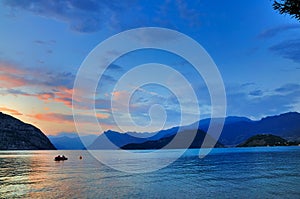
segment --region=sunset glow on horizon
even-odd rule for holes
[[[163,1],[159,2],[139,1],[129,3],[125,1],[97,2],[91,4],[87,1],[74,2],[62,1],[59,5],[46,1],[32,1],[2,0],[0,8],[1,43],[0,50],[0,111],[38,127],[47,135],[55,135],[63,132],[70,133],[76,132],[72,110],[72,98],[74,81],[79,68],[89,53],[102,41],[122,31],[140,27],[164,27],[184,33],[201,44],[216,63],[224,81],[227,95],[227,115],[245,116],[254,119],[290,111],[300,111],[300,85],[299,81],[300,71],[300,25],[298,21],[287,16],[281,15],[273,10],[271,1],[254,0],[246,7],[244,2],[237,0],[225,4],[220,1]],[[192,87],[196,90],[202,119],[210,116],[211,106],[210,97],[204,81],[199,76],[194,74],[194,70],[188,62],[182,58],[166,52],[148,49],[129,53],[117,59],[102,76],[95,94],[95,104],[96,115],[103,128],[101,132],[95,131],[97,124],[90,122],[90,116],[85,112],[86,106],[95,106],[89,99],[82,99],[82,113],[86,118],[87,134],[98,134],[110,129],[119,130],[114,121],[111,112],[110,98],[122,101],[128,94],[127,90],[113,90],[115,84],[127,71],[141,64],[156,62],[167,65],[178,71],[188,78]],[[180,119],[179,105],[172,92],[165,88],[148,85],[138,89],[132,97],[131,113],[135,123],[146,126],[149,122],[149,107],[157,103],[164,107],[168,118],[165,128],[175,127]],[[168,82],[176,82],[173,76],[163,74]],[[168,36],[158,35],[157,40],[166,40]],[[189,110],[190,118],[194,118],[194,110]],[[185,87],[176,86],[185,93]],[[123,117],[123,109],[117,112]],[[196,122],[192,119],[184,124]],[[138,130],[133,127],[132,131]]]

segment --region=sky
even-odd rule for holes
[[[272,9],[272,1],[266,0],[241,1],[237,0],[224,1],[218,0],[183,1],[184,0],[140,1],[111,1],[76,0],[42,1],[0,0],[0,16],[0,111],[14,116],[41,129],[46,135],[55,135],[63,132],[68,133],[76,132],[72,110],[73,85],[79,68],[90,52],[100,43],[112,36],[123,31],[143,27],[160,27],[175,30],[185,34],[201,44],[217,65],[224,83],[227,99],[227,115],[245,116],[255,120],[268,115],[274,115],[290,111],[300,111],[300,22],[287,15],[281,15]],[[181,112],[178,100],[170,88],[152,84],[141,86],[131,97],[129,106],[131,117],[135,125],[124,119],[121,127],[117,125],[112,114],[111,99],[113,98],[121,104],[128,94],[124,84],[122,90],[113,90],[116,84],[121,77],[136,66],[153,62],[167,65],[186,77],[196,93],[201,114],[198,119],[211,116],[211,104],[208,89],[202,77],[196,74],[191,64],[184,59],[169,52],[152,49],[146,49],[131,52],[117,59],[109,66],[100,80],[95,94],[96,98],[95,103],[96,115],[102,128],[98,130],[98,125],[89,119],[90,115],[85,115],[87,120],[79,124],[87,126],[87,133],[99,134],[108,129],[119,130],[124,126],[126,130],[139,131],[138,125],[147,126],[151,122],[149,111],[156,103],[165,111],[161,115],[167,117],[163,128],[175,127],[181,119]],[[168,81],[176,83],[176,79],[168,74],[149,73],[140,75],[141,79],[147,76],[165,77]],[[148,127],[149,131],[157,130],[161,119],[159,114],[155,114],[153,125]],[[190,116],[184,120],[184,124],[195,122],[195,112],[188,110]],[[123,110],[114,110],[125,119]],[[169,39],[165,36],[158,35],[158,40]],[[176,85],[184,92],[184,85]],[[189,102],[186,95],[185,103]]]

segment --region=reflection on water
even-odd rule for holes
[[[199,198],[203,197],[226,198],[242,198],[246,196],[252,198],[300,198],[300,147],[270,147],[268,148],[246,148],[224,149],[214,149],[210,155],[203,159],[198,159],[198,149],[189,150],[178,160],[169,166],[156,172],[141,174],[130,174],[114,170],[100,163],[85,151],[0,151],[0,198]],[[157,162],[172,157],[174,150],[164,151],[162,157],[157,157]],[[67,156],[69,160],[60,163],[52,160],[59,153]],[[122,165],[130,164],[131,160],[122,160]],[[118,151],[109,151],[113,155]],[[83,159],[78,159],[81,154]]]

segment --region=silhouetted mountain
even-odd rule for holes
[[[177,133],[179,127],[174,127],[166,130],[162,130],[158,132],[148,133],[146,132],[142,133],[132,132],[120,133],[115,131],[109,130],[100,135],[99,136],[88,148],[89,149],[114,149],[114,147],[112,148],[109,143],[106,142],[106,140],[105,136],[113,143],[119,148],[127,144],[134,143],[142,143],[148,141],[158,140],[165,137],[171,136]]]
[[[149,133],[139,133],[133,132],[121,133],[114,131],[109,130],[103,133],[106,135],[101,134],[90,147],[87,148],[92,149],[111,149],[110,145],[106,142],[105,135],[108,137],[108,139],[118,147],[121,147],[131,143],[136,144],[143,143],[149,141],[151,144],[151,141],[155,141],[159,140],[163,138],[169,137],[169,138],[173,136],[180,130],[181,132],[186,131],[197,129],[200,122],[200,126],[204,129],[207,129],[211,119],[205,119],[198,122],[194,123],[190,125],[179,127],[175,127],[157,132]],[[225,119],[225,123],[229,123],[229,124],[241,121],[251,121],[250,119],[243,117],[229,117]]]
[[[120,147],[123,149],[160,149],[164,147],[167,149],[175,149],[186,148],[185,143],[187,135],[187,134],[192,133],[191,130],[187,130],[182,132],[181,131],[178,135],[179,137],[178,141],[173,144],[169,146],[167,146],[173,139],[176,135],[167,136],[169,137],[164,137],[158,140],[148,141],[141,143],[136,143],[128,144],[124,146]],[[198,130],[196,136],[193,141],[189,147],[190,148],[200,148],[204,140],[205,136],[208,136],[208,139],[212,139],[210,140],[213,141],[213,138],[206,134],[204,131]],[[218,141],[214,147],[225,147],[220,143]]]
[[[52,135],[48,136],[48,137],[53,144],[57,149],[64,150],[81,150],[86,148],[86,146],[88,146],[99,136],[95,135],[88,135],[79,137],[77,133],[61,133],[59,134],[54,136]],[[84,141],[84,145],[83,143]]]
[[[300,140],[300,114],[296,112],[291,112],[275,116],[266,117],[258,121],[249,120],[249,118],[232,116],[225,118],[224,125],[221,135],[218,141],[226,146],[236,146],[252,136],[259,134],[273,134],[284,138],[290,141],[295,141]],[[104,133],[109,139],[112,142],[119,147],[134,148],[135,145],[127,145],[130,144],[139,144],[147,142],[146,146],[158,143],[154,141],[160,140],[159,143],[167,143],[169,139],[173,137],[178,131],[183,132],[196,129],[206,132],[212,119],[208,118],[209,119],[204,119],[190,125],[163,130],[155,133],[120,133],[113,131],[108,131]],[[102,133],[89,148],[94,149],[105,149],[109,148]],[[223,118],[214,118],[214,125],[220,125]],[[140,147],[145,148],[144,146],[138,145]]]
[[[0,112],[0,150],[37,150],[41,149],[46,150],[55,150],[55,148],[46,136],[42,133],[43,132],[31,124],[27,124],[9,115],[4,114]]]
[[[249,122],[253,121],[246,117],[230,116],[228,117],[226,117],[225,120],[221,118],[215,118],[214,121],[217,125],[221,124],[221,121],[224,120],[224,125],[228,125],[241,122]],[[207,131],[209,125],[212,119],[211,118],[207,118],[202,120],[201,120],[198,122],[199,126],[199,129],[201,129],[205,131]],[[198,123],[193,123],[195,124],[189,125],[192,127],[196,127],[194,126]]]
[[[98,138],[87,148],[90,149],[112,149],[112,147],[106,141],[106,140],[105,136],[118,147],[120,147],[129,143],[139,143],[143,142],[148,139],[146,138],[145,137],[146,134],[139,134],[138,136],[134,136],[135,133],[121,133],[109,130],[98,136]]]
[[[230,146],[235,146],[243,142],[252,136],[259,134],[272,134],[281,137],[290,141],[295,141],[300,140],[300,114],[296,112],[289,112],[291,113],[286,113],[276,116],[270,116],[262,119],[258,121],[253,121],[251,120],[247,121],[243,121],[227,124],[225,123],[222,133],[220,137],[219,141],[225,145]]]
[[[286,146],[291,145],[288,141],[278,136],[273,135],[269,134],[261,134],[253,136],[248,139],[243,143],[238,145],[237,147],[249,147],[266,146]]]

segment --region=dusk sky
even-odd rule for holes
[[[287,15],[281,15],[272,9],[272,1],[264,0],[243,1],[239,0],[223,1],[224,0],[179,1],[90,1],[68,0],[53,1],[19,0],[2,0],[0,8],[0,86],[0,111],[14,116],[24,121],[35,125],[48,135],[53,135],[63,132],[76,132],[74,125],[72,111],[72,101],[73,85],[78,69],[91,50],[102,41],[122,31],[142,27],[160,27],[172,29],[188,35],[203,46],[217,65],[224,81],[227,97],[227,115],[245,116],[254,119],[290,111],[300,111],[300,22]],[[96,95],[96,106],[97,116],[104,130],[111,129],[117,130],[111,115],[109,100],[113,95],[121,100],[125,91],[113,92],[113,88],[120,77],[130,69],[140,64],[155,62],[170,66],[186,76],[197,93],[202,118],[210,117],[210,104],[208,92],[204,82],[194,72],[185,60],[169,53],[156,50],[144,50],[130,53],[109,66],[99,84]],[[168,117],[165,128],[175,126],[180,118],[177,101],[168,89],[153,85],[149,85],[140,88],[132,98],[132,117],[137,124],[144,125],[149,122],[148,111],[152,104],[161,104],[166,110]],[[90,133],[102,133],[94,131],[96,124],[87,124],[92,127]],[[192,120],[185,123],[196,122]],[[132,131],[138,130],[132,127]]]

